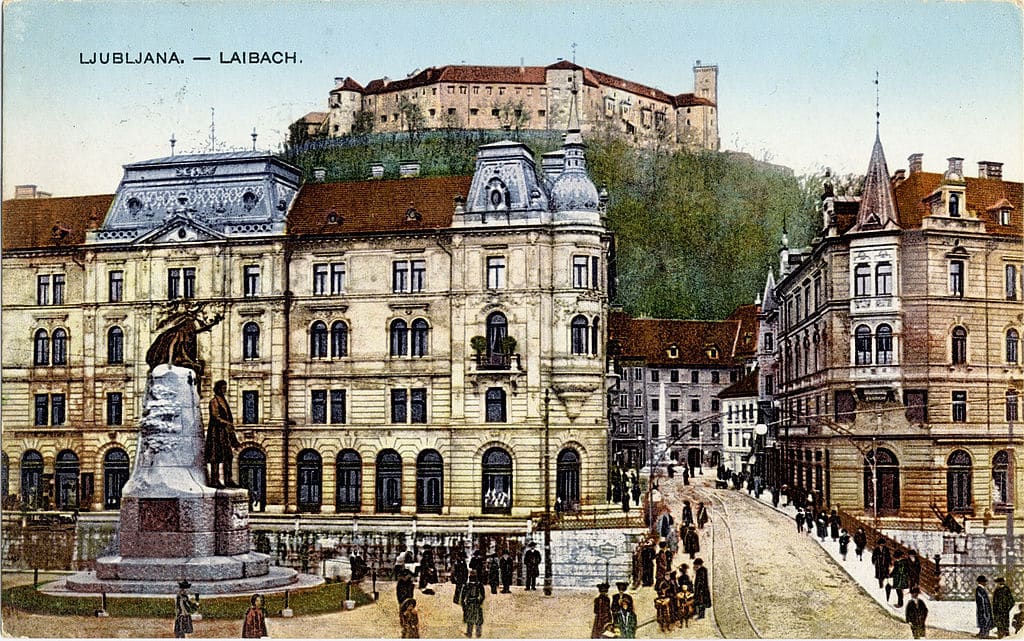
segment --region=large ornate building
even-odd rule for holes
[[[574,87],[579,89],[579,119],[583,133],[609,130],[623,133],[642,143],[660,140],[694,149],[718,150],[717,66],[696,62],[693,68],[694,92],[675,95],[563,60],[547,66],[485,66],[451,65],[428,68],[397,80],[381,78],[362,85],[350,77],[338,77],[329,95],[328,112],[311,112],[295,123],[306,137],[335,137],[357,132],[389,132],[445,128],[561,130],[568,117]]]
[[[1020,340],[1024,327],[1022,231],[1022,185],[1001,178],[1001,163],[980,161],[978,177],[965,177],[962,158],[949,158],[944,173],[923,172],[921,154],[910,155],[908,171],[888,172],[880,140],[876,137],[861,198],[835,196],[827,186],[822,201],[822,233],[811,248],[798,251],[783,248],[779,281],[767,301],[761,320],[777,330],[778,369],[762,368],[762,377],[777,376],[778,422],[774,427],[785,468],[780,482],[814,493],[822,505],[836,506],[916,544],[929,556],[944,552],[941,538],[907,530],[931,530],[948,511],[968,523],[968,532],[1004,533],[1008,515],[1021,497],[1014,442],[1019,441],[1020,399],[1024,385]]]
[[[586,174],[582,137],[570,130],[561,165],[540,171],[525,145],[505,141],[480,148],[474,176],[300,184],[299,170],[268,154],[252,152],[176,156],[129,164],[114,195],[10,200],[3,205],[3,494],[37,506],[48,502],[65,509],[115,509],[135,453],[137,426],[148,369],[144,355],[170,311],[186,309],[215,324],[198,338],[204,406],[217,379],[225,379],[241,445],[235,461],[235,478],[252,491],[254,509],[281,512],[524,516],[543,508],[546,473],[553,493],[567,503],[604,501],[608,427],[603,403],[610,236],[603,222],[603,200]]]

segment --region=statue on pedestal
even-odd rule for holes
[[[238,487],[232,480],[232,468],[233,450],[241,447],[235,433],[233,418],[230,407],[225,397],[227,382],[219,379],[214,386],[214,395],[209,404],[209,419],[204,450],[205,462],[209,464],[208,484],[212,487],[219,488],[227,487],[231,488]],[[220,468],[223,464],[223,485],[220,480]]]
[[[223,314],[217,314],[208,319],[203,316],[203,303],[181,303],[175,301],[167,316],[157,324],[157,329],[167,327],[155,339],[146,354],[146,361],[151,370],[161,364],[166,364],[189,368],[196,372],[198,379],[202,377],[205,364],[198,356],[198,349],[196,335],[209,330],[223,319]]]

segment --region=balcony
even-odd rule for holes
[[[470,360],[472,364],[467,370],[467,379],[471,386],[478,392],[482,389],[494,385],[500,385],[507,383],[512,394],[517,392],[520,377],[525,373],[521,365],[521,355],[517,353],[508,354],[500,353],[485,354],[481,353],[473,356]]]
[[[480,372],[489,371],[505,371],[510,370],[521,371],[521,359],[520,354],[516,353],[512,354],[497,353],[487,354],[480,353],[475,355],[473,359],[476,371]]]

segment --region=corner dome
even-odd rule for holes
[[[554,181],[551,187],[550,201],[554,211],[598,211],[599,199],[598,192],[595,185],[590,179],[585,171],[569,169],[561,173]]]

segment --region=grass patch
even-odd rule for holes
[[[54,596],[41,593],[28,584],[5,589],[0,595],[3,605],[27,612],[39,614],[69,616],[92,616],[100,606],[100,597],[76,597]],[[345,583],[333,583],[291,594],[290,605],[296,616],[311,615],[342,610],[345,597]],[[169,618],[174,616],[174,595],[169,595],[164,599],[108,596],[107,610],[111,617]],[[200,611],[206,619],[241,619],[249,608],[250,595],[233,597],[200,597]],[[270,616],[275,616],[285,607],[283,594],[264,595],[265,609]],[[373,599],[354,584],[350,595],[358,606],[371,603]]]

